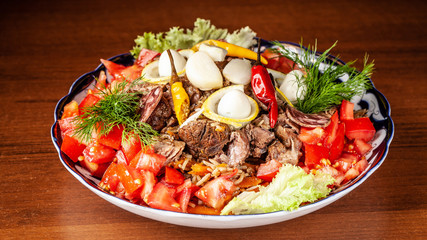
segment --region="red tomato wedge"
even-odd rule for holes
[[[142,178],[143,176],[144,184],[140,194],[142,200],[147,203],[148,197],[153,190],[155,185],[157,181],[155,175],[150,171],[142,170],[140,171]]]
[[[351,120],[347,120],[345,121],[346,129],[346,134],[345,132],[346,137],[350,139],[350,140],[357,139],[364,140],[362,141],[368,142],[373,139],[374,136],[376,131],[372,123],[368,117],[363,117],[365,118],[358,118]]]
[[[95,163],[91,162],[86,159],[82,159],[84,160],[80,161],[81,166],[87,169],[90,173],[93,176],[101,178],[106,170],[110,164],[111,163]]]
[[[273,181],[272,180],[276,175],[279,171],[279,170],[282,165],[282,163],[278,162],[279,161],[273,159],[265,163],[260,165],[258,169],[257,176],[259,178],[265,181],[269,182]]]
[[[183,174],[177,170],[173,168],[169,167],[165,167],[165,182],[169,184],[182,185],[180,184],[184,183],[185,178]]]
[[[333,161],[339,157],[343,151],[345,143],[345,124],[343,123],[339,123],[338,126],[337,131],[335,135],[334,139],[331,145],[330,144],[330,149],[329,160]]]
[[[342,121],[346,120],[350,120],[354,119],[354,103],[351,102],[346,100],[343,100],[340,109],[340,118]]]
[[[80,143],[79,141],[72,137],[67,134],[64,134],[63,141],[61,147],[61,151],[65,153],[73,162],[77,162],[79,157],[83,155],[83,151],[84,151],[86,147],[85,145]]]
[[[121,145],[122,139],[123,130],[124,130],[123,126],[119,125],[120,126],[114,126],[108,134],[104,135],[98,135],[98,142],[103,145],[106,146],[110,147],[114,149],[119,150]]]
[[[143,185],[143,179],[139,171],[131,167],[124,164],[117,164],[116,170],[118,178],[123,185],[126,191],[126,193],[131,194],[133,193]]]
[[[291,60],[285,57],[281,56],[277,53],[274,52],[270,49],[265,50],[261,55],[268,60],[268,64],[265,67],[270,68],[281,72],[286,73],[286,74],[295,69],[299,69],[299,67]]]
[[[163,166],[166,161],[166,157],[163,156],[159,154],[153,153],[144,149],[142,149],[133,159],[130,163],[130,166],[140,170],[148,170],[152,172],[156,175],[160,170]]]
[[[136,135],[130,134],[127,139],[123,138],[121,144],[121,148],[128,161],[131,161],[141,150],[141,142],[138,136]]]
[[[354,145],[356,152],[362,156],[364,155],[372,149],[372,148],[371,144],[367,143],[364,141],[360,139],[355,139],[354,141]]]
[[[153,191],[149,195],[147,199],[147,204],[151,207],[158,209],[168,210],[170,211],[181,212],[180,204],[175,200],[173,196],[175,195],[176,189],[171,188],[159,182],[154,187]]]
[[[233,182],[222,177],[219,177],[209,182],[196,192],[195,196],[200,199],[206,204],[211,207],[218,209],[222,208],[225,204],[225,203],[231,199],[234,191],[235,191],[236,187]]]
[[[309,144],[316,144],[320,142],[326,137],[326,133],[324,129],[320,127],[312,128],[301,127],[300,132],[300,133],[298,136],[300,140],[304,143]]]
[[[107,189],[110,191],[115,192],[120,180],[119,179],[116,170],[117,164],[113,162],[114,163],[111,163],[105,172],[101,180],[100,185],[103,189]]]
[[[77,116],[78,114],[79,116],[79,106],[77,102],[73,100],[72,101],[64,106],[64,110],[62,116],[61,115],[61,120],[64,119]]]
[[[337,136],[339,122],[338,115],[338,111],[336,111],[331,118],[331,122],[330,123],[325,129],[326,134],[326,138],[324,140],[324,144],[325,146],[330,148],[335,140]]]
[[[324,159],[329,159],[329,150],[327,147],[316,145],[318,144],[308,144],[304,143],[305,164],[305,165],[311,169],[311,168],[315,168],[317,165],[321,165],[321,160]]]
[[[127,67],[107,60],[101,59],[102,64],[106,67],[108,72],[113,78],[112,80],[124,80],[129,81],[129,82],[134,80],[141,76],[141,73],[143,68],[142,67],[138,65],[134,65]]]
[[[79,105],[79,113],[82,114],[85,112],[85,108],[88,107],[94,106],[100,99],[99,97],[93,94],[88,94],[82,101]]]
[[[83,153],[85,160],[86,160],[93,163],[101,163],[112,162],[116,154],[115,150],[109,147],[102,145],[95,141],[90,144],[84,149]]]
[[[147,63],[148,63],[153,60],[156,56],[161,55],[158,52],[147,49],[141,49],[141,50],[137,59],[135,63],[136,64],[142,67],[145,67]]]

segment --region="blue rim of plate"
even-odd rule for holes
[[[378,101],[380,113],[386,117],[382,121],[373,120],[376,129],[386,129],[386,134],[385,138],[376,149],[377,151],[372,155],[376,156],[373,162],[369,162],[369,168],[362,173],[358,177],[347,183],[337,191],[334,191],[325,198],[304,205],[293,211],[280,211],[265,213],[242,215],[207,215],[171,212],[166,210],[156,209],[132,203],[126,200],[117,197],[100,189],[94,181],[86,177],[76,168],[76,164],[68,158],[65,154],[61,152],[60,148],[62,141],[58,121],[62,115],[64,106],[72,100],[91,85],[102,70],[106,70],[102,63],[95,70],[86,73],[80,76],[71,86],[67,95],[63,96],[56,105],[54,112],[54,122],[51,128],[51,137],[53,144],[57,151],[61,162],[64,166],[79,182],[105,199],[114,198],[122,203],[122,204],[136,208],[141,208],[147,211],[152,211],[160,213],[166,212],[172,216],[185,217],[195,217],[210,218],[210,220],[216,220],[221,221],[225,218],[232,218],[236,220],[250,218],[256,216],[268,216],[289,214],[307,209],[321,204],[329,198],[335,198],[337,200],[350,192],[365,181],[368,177],[376,171],[384,161],[388,153],[390,145],[394,135],[394,123],[391,117],[391,111],[390,104],[382,93],[377,90],[371,79],[372,89],[366,91],[374,95]],[[134,60],[133,56],[129,53],[124,53],[109,58],[110,61],[128,66],[133,64]],[[335,60],[339,64],[346,64],[342,60],[331,55],[327,55],[330,60]],[[274,45],[269,41],[261,39],[261,46],[268,47]],[[292,42],[280,41],[280,43],[300,48],[300,45]],[[317,55],[322,52],[316,52]]]

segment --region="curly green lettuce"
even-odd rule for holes
[[[260,186],[260,192],[243,192],[233,199],[225,206],[221,212],[221,215],[236,214],[234,215],[264,213],[278,211],[289,211],[297,209],[302,203],[313,202],[328,195],[331,189],[327,186],[334,183],[333,177],[328,174],[322,173],[314,174],[308,174],[300,167],[287,164],[281,167],[281,169],[271,183],[265,187]]]
[[[210,39],[224,39],[230,43],[232,43],[247,48],[253,45],[256,33],[248,27],[241,28],[240,30],[236,30],[232,33],[229,33],[227,29],[218,28],[211,24],[210,20],[207,20],[198,18],[195,22],[193,29],[185,29],[178,27],[172,27],[169,31],[164,33],[162,32],[156,34],[151,32],[147,32],[135,39],[135,45],[130,52],[136,59],[143,48],[161,52],[168,49],[187,49],[202,41]]]

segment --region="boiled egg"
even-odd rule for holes
[[[218,104],[217,112],[221,115],[229,118],[236,119],[241,119],[245,118],[249,116],[251,112],[251,106],[246,94],[238,89],[232,89],[225,94],[221,99]]]
[[[163,51],[159,59],[158,68],[159,75],[160,77],[171,76],[171,62],[168,54],[167,51]],[[175,68],[177,73],[181,72],[184,69],[186,65],[186,61],[183,55],[174,50],[170,49],[171,54],[174,61]]]
[[[286,76],[279,88],[288,99],[291,103],[296,103],[298,99],[304,99],[304,97],[306,90],[306,86],[304,83],[304,75],[302,71],[298,70],[294,70],[290,72],[286,75]]]

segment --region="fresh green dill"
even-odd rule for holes
[[[129,87],[128,82],[124,81],[120,83],[113,88],[98,88],[101,98],[94,106],[84,108],[83,113],[75,118],[74,121],[76,125],[75,135],[80,139],[86,142],[90,141],[93,132],[97,132],[102,135],[107,135],[115,126],[122,126],[124,129],[122,137],[127,142],[133,135],[137,135],[141,139],[141,143],[145,145],[150,145],[153,141],[153,137],[159,134],[154,130],[149,124],[139,121],[140,116],[138,112],[140,96],[139,92],[126,91],[141,80],[134,80]]]
[[[357,61],[352,61],[346,64],[339,63],[336,58],[331,59],[329,53],[336,44],[336,42],[327,50],[320,54],[313,54],[317,52],[317,43],[313,47],[303,48],[302,42],[300,48],[302,53],[298,54],[290,50],[278,42],[272,42],[279,47],[272,50],[293,61],[302,67],[305,76],[297,80],[299,90],[302,89],[303,97],[297,99],[296,108],[305,113],[316,113],[321,112],[341,103],[343,99],[350,100],[353,96],[363,94],[364,91],[372,87],[369,78],[371,77],[374,67],[374,61],[368,63],[368,55],[365,56],[363,70],[359,72],[352,65]],[[348,80],[344,81],[337,80],[348,74]]]

